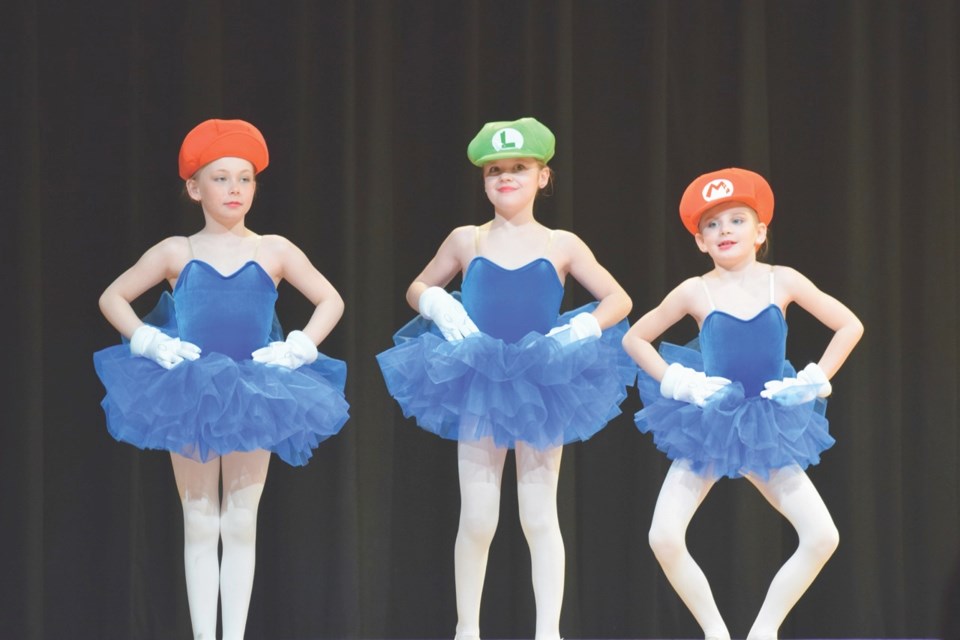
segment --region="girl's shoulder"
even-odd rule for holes
[[[573,232],[561,229],[548,229],[549,233],[549,244],[552,249],[559,251],[573,257],[580,255],[587,256],[593,256],[592,252],[586,242]]]
[[[287,263],[288,260],[297,260],[306,255],[303,250],[293,242],[284,236],[273,234],[264,234],[260,236],[259,246],[256,251],[256,254],[262,262],[269,263],[272,261],[278,261],[282,264]]]
[[[703,296],[704,286],[704,277],[709,274],[704,274],[704,276],[692,276],[682,281],[671,290],[667,296],[681,299],[690,300],[698,299]]]
[[[804,275],[792,267],[780,265],[769,265],[770,268],[778,285],[782,285],[788,288],[800,284],[804,284],[810,281]]]
[[[260,234],[260,250],[273,251],[283,251],[288,250],[296,246],[293,242],[283,236],[275,234]]]
[[[171,236],[162,240],[148,250],[147,254],[154,254],[170,263],[184,263],[192,257],[192,251],[189,239],[185,236]]]
[[[783,307],[792,302],[807,299],[811,296],[818,294],[819,290],[811,280],[794,268],[783,266],[771,266],[776,285],[777,295]]]
[[[190,246],[190,241],[188,237],[184,236],[170,236],[162,240],[153,247],[165,251],[174,251],[189,250]]]
[[[551,234],[551,241],[555,243],[572,243],[585,244],[583,240],[574,232],[558,228],[552,229],[544,227]]]
[[[667,293],[655,309],[650,312],[660,316],[670,318],[672,323],[687,315],[691,316],[699,323],[709,310],[703,290],[703,285],[700,276],[695,276],[683,280]]]
[[[472,252],[477,242],[478,232],[482,226],[470,225],[466,225],[455,228],[451,231],[444,240],[441,246],[441,251],[451,251],[458,255],[464,252],[468,253]]]
[[[571,231],[563,229],[547,229],[551,235],[552,242],[559,243],[569,243],[578,244],[586,246],[584,241],[575,233]]]
[[[456,242],[473,242],[476,235],[485,225],[464,225],[455,228],[448,234],[447,239]]]

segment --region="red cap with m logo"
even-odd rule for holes
[[[694,235],[699,232],[699,221],[704,212],[719,204],[727,202],[740,202],[752,208],[757,213],[759,220],[765,224],[769,224],[773,216],[774,204],[773,192],[766,180],[755,172],[738,168],[728,168],[702,175],[695,179],[686,189],[681,199],[679,210],[681,219],[685,227]]]

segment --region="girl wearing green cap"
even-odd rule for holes
[[[564,581],[564,550],[557,516],[556,493],[563,444],[588,439],[617,414],[633,370],[619,346],[631,305],[630,298],[579,237],[569,232],[548,229],[534,219],[534,200],[552,177],[547,163],[554,153],[554,134],[532,117],[510,122],[487,123],[468,147],[468,158],[483,171],[484,190],[494,209],[494,218],[484,225],[455,228],[407,290],[407,301],[421,316],[395,335],[396,346],[377,356],[388,387],[408,417],[415,417],[419,426],[442,437],[458,441],[461,516],[455,550],[456,593],[458,613],[456,640],[479,639],[479,610],[488,552],[498,521],[501,477],[507,450],[516,450],[521,525],[530,548],[536,607],[536,639],[557,640]],[[560,316],[564,282],[569,274],[599,301]],[[459,274],[463,279],[460,299],[443,288]]]

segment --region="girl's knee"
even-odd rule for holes
[[[459,535],[467,537],[478,544],[489,545],[494,537],[498,524],[498,513],[462,512],[460,517],[459,526]]]
[[[521,509],[520,516],[521,527],[527,539],[544,535],[559,533],[560,529],[556,510],[542,506],[535,509]]]
[[[668,562],[684,554],[686,550],[684,539],[684,532],[678,532],[671,527],[659,526],[655,523],[651,528],[648,534],[649,545],[660,563]]]
[[[834,524],[831,522],[825,524],[812,533],[804,536],[800,543],[818,556],[826,560],[834,553],[839,544],[839,532]]]
[[[827,516],[813,521],[809,521],[797,529],[799,541],[799,549],[824,562],[832,556],[839,544],[839,533],[831,518]]]
[[[184,536],[186,541],[190,543],[207,543],[217,544],[220,536],[220,520],[218,514],[201,505],[193,505],[189,503],[184,503]]]
[[[241,507],[235,507],[224,512],[220,522],[221,534],[225,544],[235,543],[250,544],[255,543],[256,533],[256,512],[250,509]]]

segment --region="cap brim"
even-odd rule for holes
[[[474,165],[481,167],[485,164],[496,160],[512,158],[532,158],[541,162],[546,162],[549,160],[527,152],[519,151],[501,151],[470,160]]]
[[[689,232],[695,235],[700,232],[699,225],[702,218],[707,212],[720,205],[731,203],[738,203],[748,207],[757,213],[758,220],[764,224],[768,224],[772,214],[768,216],[760,212],[760,206],[755,198],[734,195],[716,199],[699,208],[694,215],[686,217],[681,217],[682,222]]]

